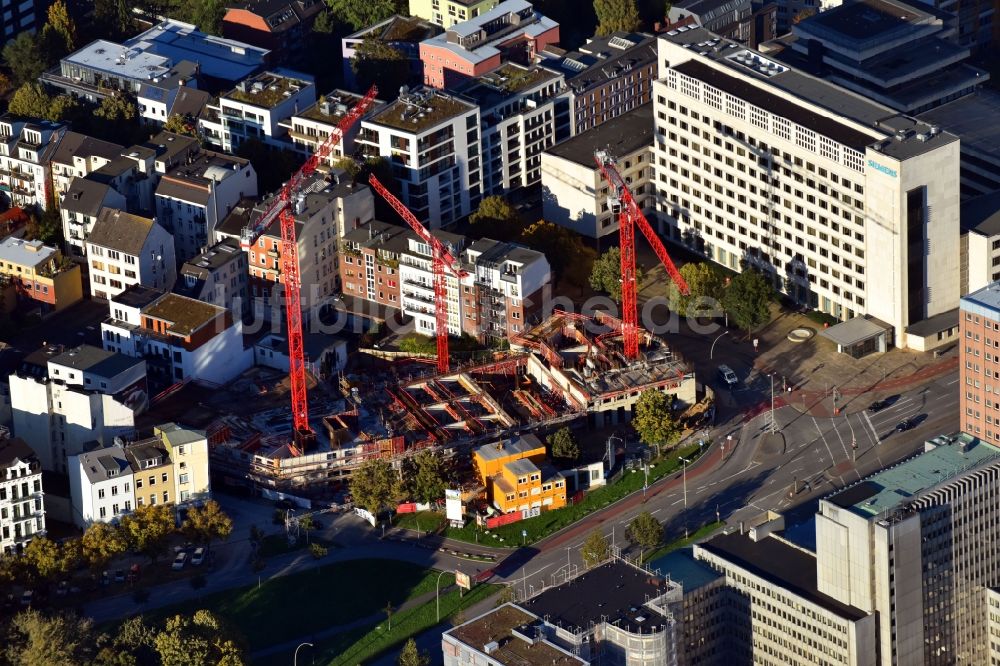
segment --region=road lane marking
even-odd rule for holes
[[[827,449],[828,453],[830,457],[830,462],[832,466],[835,460],[831,450],[823,432],[820,428],[818,423],[815,417],[810,416],[818,433]]]

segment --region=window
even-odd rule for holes
[[[187,484],[189,480],[189,475],[186,473],[184,473],[179,475],[179,483],[183,485],[183,484]]]
[[[100,507],[99,510],[99,515],[102,519],[106,517],[106,507]]]
[[[168,479],[168,474],[164,472],[162,475],[161,479],[163,483],[167,483]]]
[[[141,478],[137,477],[136,478],[136,489],[141,489],[143,486],[143,482]]]
[[[148,479],[148,483],[150,487],[156,484],[156,480],[155,476],[149,476]]]
[[[169,502],[169,498],[168,493],[169,492],[165,491],[163,493],[163,502],[165,503]]]
[[[99,489],[98,490],[98,499],[103,499],[105,496],[105,491],[103,488]]]

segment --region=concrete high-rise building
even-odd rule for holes
[[[959,321],[960,373],[960,405],[962,430],[992,442],[1000,442],[1000,282],[995,282],[961,298]]]
[[[816,585],[820,593],[877,616],[880,665],[989,664],[989,621],[987,590],[1000,584],[1000,560],[995,549],[1000,537],[996,498],[1000,488],[1000,447],[965,433],[926,441],[924,452],[820,500],[816,521]]]
[[[958,137],[906,116],[698,28],[680,28],[659,39],[660,79],[654,84],[655,136],[654,151],[661,233],[732,270],[755,267],[770,275],[774,284],[799,302],[843,320],[869,315],[893,335],[896,346],[927,350],[950,340],[937,334],[954,329],[959,295],[959,143]]]

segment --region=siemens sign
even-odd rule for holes
[[[869,167],[873,168],[881,172],[894,178],[898,177],[898,172],[895,170],[880,164],[871,159],[869,159],[867,163]]]

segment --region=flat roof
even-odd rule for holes
[[[497,460],[519,454],[523,454],[544,446],[538,436],[531,434],[525,434],[516,439],[488,444],[481,446],[476,449],[476,454],[481,458],[487,461]]]
[[[781,540],[772,535],[754,542],[748,535],[734,532],[730,534],[721,534],[699,545],[698,547],[750,572],[779,587],[785,588],[811,602],[850,621],[856,621],[868,616],[863,610],[842,603],[820,592],[817,587],[816,555]]]
[[[141,48],[176,61],[185,60],[196,62],[202,75],[224,81],[238,81],[250,75],[265,65],[270,51],[239,41],[213,36],[197,30],[196,26],[171,19],[167,19],[124,43],[128,46]]]
[[[332,125],[336,125],[364,96],[340,89],[336,89],[318,99],[316,103],[297,115],[299,117]],[[364,115],[369,115],[382,106],[385,102],[375,99]],[[324,107],[329,112],[323,112]]]
[[[917,115],[917,118],[926,123],[940,126],[944,130],[960,137],[962,142],[962,152],[982,153],[992,160],[1000,161],[1000,124],[997,120],[1000,116],[1000,92],[989,88],[981,88],[975,92]],[[995,173],[1000,174],[1000,165],[994,164]]]
[[[837,6],[813,16],[802,22],[822,25],[850,38],[861,41],[866,41],[876,38],[884,38],[909,26],[916,25],[929,20],[934,17],[909,4],[887,0],[857,0]]]
[[[108,378],[112,378],[131,368],[143,363],[143,360],[124,355],[119,353],[107,351],[101,348],[89,345],[83,345],[68,350],[48,359],[48,363],[67,367]]]
[[[685,594],[715,581],[724,575],[703,562],[694,558],[692,548],[688,547],[675,550],[652,561],[648,565],[651,570],[656,571],[663,575],[669,576],[672,581],[679,582],[682,586]]]
[[[535,11],[530,3],[525,0],[505,0],[489,11],[467,21],[454,24],[443,34],[424,40],[421,44],[429,47],[445,49],[464,61],[475,64],[482,62],[502,53],[495,45],[515,40],[524,35],[536,37],[548,31],[560,27],[558,23]],[[505,23],[503,27],[487,33],[484,39],[467,47],[449,40],[449,35],[461,38],[469,37],[484,29],[485,25],[510,15],[530,11],[531,19]]]
[[[962,202],[960,216],[962,229],[986,236],[992,236],[1000,234],[1000,191],[996,191]]]
[[[524,608],[540,617],[546,618],[549,623],[573,631],[587,630],[592,622],[598,622],[603,618],[619,627],[632,632],[654,628],[666,622],[665,618],[644,606],[648,600],[666,593],[672,584],[666,579],[650,575],[647,571],[616,559],[589,570],[567,583],[549,589],[523,603]]]
[[[886,332],[886,328],[863,316],[857,316],[849,320],[840,323],[821,331],[821,335],[841,346],[848,347]]]
[[[239,241],[233,237],[228,237],[213,245],[200,254],[190,259],[183,264],[179,274],[184,275],[191,274],[201,275],[219,268],[233,260],[241,257],[241,251]]]
[[[110,298],[111,302],[128,307],[141,309],[152,303],[165,293],[164,291],[137,283],[128,287],[124,291]]]
[[[470,111],[477,110],[476,106],[452,96],[443,94],[433,89],[424,89],[409,92],[390,103],[367,119],[362,121],[391,127],[410,132],[418,133],[458,116],[467,115]]]
[[[654,133],[653,106],[651,102],[609,120],[585,132],[581,133],[546,150],[547,153],[596,170],[595,151],[600,149],[607,150],[618,159],[652,146]]]
[[[245,103],[267,109],[273,108],[299,91],[314,86],[314,80],[311,75],[280,69],[271,69],[253,76],[240,82],[239,87],[235,88],[224,94],[221,98]]]
[[[443,27],[439,25],[418,17],[405,16],[396,14],[376,24],[362,28],[346,37],[345,40],[362,39],[368,36],[373,36],[384,42],[394,42],[417,43],[435,36],[443,32]],[[463,0],[450,0],[456,2]],[[468,0],[472,2],[481,0]]]
[[[916,499],[928,490],[952,479],[965,471],[993,461],[1000,457],[1000,448],[972,436],[963,433],[950,437],[941,437],[925,442],[925,451],[898,464],[868,477],[861,482],[826,498],[830,503],[868,518],[880,515]]]
[[[0,261],[22,266],[36,267],[53,259],[58,250],[54,247],[44,245],[40,240],[27,241],[23,239],[11,236],[0,242]]]
[[[131,47],[103,39],[99,39],[62,58],[64,62],[103,72],[115,76],[133,80],[148,80],[154,77],[168,76],[174,64],[169,58],[148,49],[148,45],[140,42]]]
[[[510,603],[508,603],[445,632],[445,636],[451,637],[463,644],[467,645],[480,652],[485,654],[485,646],[495,642],[498,648],[490,653],[490,659],[504,666],[585,666],[587,662],[546,641],[529,642],[513,634],[520,628],[530,628],[530,637],[534,638],[534,625],[540,621],[538,617]]]
[[[961,310],[978,310],[988,312],[994,318],[1000,316],[1000,282],[995,282],[976,291],[961,297]]]
[[[143,310],[141,314],[169,322],[169,332],[186,337],[203,326],[211,322],[226,311],[224,308],[173,293],[168,293]]]
[[[473,79],[454,90],[459,94],[476,102],[480,107],[481,113],[485,113],[494,107],[504,103],[526,90],[548,82],[559,77],[559,74],[538,64],[527,67],[512,62],[508,62],[489,72]]]

